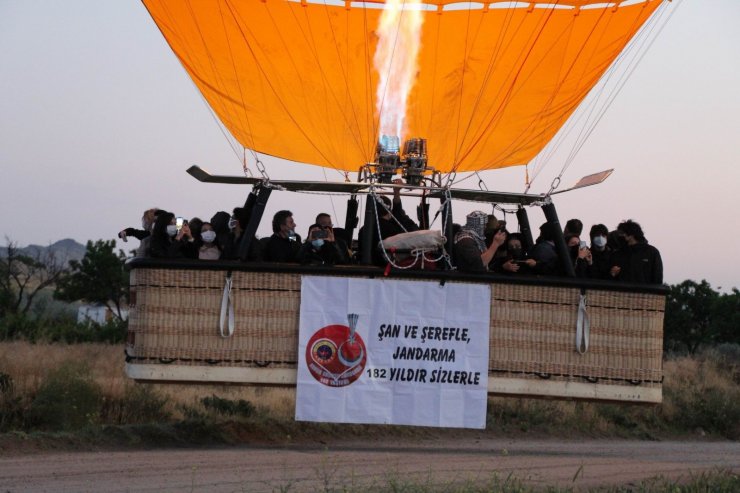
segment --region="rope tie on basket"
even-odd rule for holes
[[[235,323],[234,310],[232,292],[232,272],[228,271],[226,276],[220,311],[219,328],[220,336],[223,338],[231,337],[234,333]],[[226,322],[228,325],[228,329],[227,333],[224,333]]]
[[[580,296],[578,310],[576,329],[576,351],[580,354],[584,354],[589,350],[590,327],[590,321],[587,309],[587,299],[585,290],[582,290]]]

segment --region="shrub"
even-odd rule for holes
[[[255,411],[255,406],[248,401],[242,399],[234,400],[227,399],[212,395],[213,396],[201,398],[202,405],[206,408],[220,414],[234,416],[249,417],[253,415]]]
[[[101,414],[101,421],[112,424],[140,424],[160,422],[167,422],[172,415],[167,409],[169,398],[158,393],[149,386],[144,384],[134,384],[127,387],[122,397],[118,398],[109,398],[105,400]]]
[[[60,431],[73,430],[96,422],[99,415],[101,400],[101,389],[93,380],[90,370],[85,364],[76,362],[67,362],[49,374],[32,401],[28,413],[29,423],[32,427],[47,430]]]
[[[671,368],[665,373],[671,377],[664,382],[664,400],[663,411],[665,419],[684,431],[700,429],[706,432],[718,434],[731,439],[740,438],[740,390],[721,360],[716,360],[711,351],[696,359],[682,358],[667,362],[666,366]]]

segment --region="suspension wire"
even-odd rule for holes
[[[592,39],[599,24],[610,7],[602,8],[597,22],[591,27],[585,40],[579,47],[575,56],[567,66],[563,58],[561,61],[557,78],[557,82],[543,108],[540,112],[538,118],[530,122],[528,126],[514,139],[511,140],[505,149],[508,153],[504,159],[510,156],[521,145],[527,141],[522,140],[527,136],[528,130],[543,120],[543,115],[550,109],[566,79],[574,70],[578,62],[584,54],[589,40]],[[557,38],[567,38],[569,44],[573,36],[573,31],[575,27],[575,15]],[[539,140],[541,132],[534,138]]]
[[[463,97],[465,86],[465,78],[467,66],[466,60],[468,55],[471,17],[472,17],[472,3],[467,10],[467,17],[465,35],[465,49],[463,53],[462,66],[462,72],[460,80],[460,89],[458,94],[457,109],[457,118],[455,132],[455,153],[453,158],[452,169],[455,170],[458,165],[458,160],[460,152],[460,133]]]
[[[324,0],[324,6],[327,22],[331,28],[332,40],[333,38],[337,58],[342,69],[345,89],[345,103],[348,97],[354,122],[354,126],[350,126],[350,121],[345,117],[345,123],[347,127],[352,129],[352,134],[355,144],[362,155],[366,149],[363,145],[359,121],[356,110],[349,83],[348,70],[348,63],[342,63],[342,59],[333,23],[329,11],[329,4]],[[346,29],[345,46],[348,47],[349,29]],[[335,95],[333,91],[330,91],[337,104],[339,104],[339,98]],[[346,9],[346,18],[347,26],[349,23],[349,9]],[[315,48],[315,41],[313,31],[310,30],[311,38]],[[306,10],[303,10],[307,20],[308,19]],[[318,64],[318,56],[316,55],[317,62]],[[322,78],[326,81],[326,77]],[[340,112],[344,115],[344,111]]]
[[[326,155],[322,152],[320,147],[310,138],[296,121],[294,116],[289,110],[285,104],[281,99],[277,98],[277,100],[285,114],[293,123],[306,140],[323,159],[328,163],[330,161]],[[265,81],[275,95],[277,95],[277,92],[267,76],[264,68],[258,60],[252,46],[247,39],[247,34],[243,29],[244,23],[236,22],[246,46],[249,50],[253,57],[257,68],[264,78]],[[234,19],[237,20],[237,14],[231,6],[229,8]],[[254,37],[253,33],[248,33]]]
[[[478,93],[472,106],[474,108],[478,108],[480,101],[484,94],[488,83],[495,70],[498,66],[499,56],[505,49],[503,48],[505,36],[511,26],[514,15],[513,4],[515,0],[509,1],[509,7],[505,9],[506,13],[505,19],[503,23],[504,27],[499,32],[498,37],[494,45],[496,49],[492,50],[484,76],[479,88]],[[463,136],[462,142],[464,143],[470,131],[474,118],[475,111],[471,111]],[[515,31],[516,33],[520,29],[524,21],[521,21]],[[483,22],[483,17],[481,17],[478,28]],[[477,30],[474,40],[478,38]],[[456,156],[459,149],[456,148]],[[500,94],[501,88],[498,89]]]
[[[559,174],[553,181],[547,194],[551,193],[560,185],[560,180],[605,114],[624,87],[626,83],[679,6],[682,0],[677,0],[675,6],[666,17],[667,3],[663,4],[656,13],[647,22],[633,40],[607,71],[598,91],[580,114],[566,125],[565,130],[536,163],[528,184],[524,190],[527,194],[533,183],[568,136],[576,127],[579,121],[586,119],[581,128],[574,144]],[[608,88],[609,83],[618,71],[622,73],[613,87]]]
[[[529,49],[521,53],[517,60],[518,66],[509,83],[499,89],[499,95],[505,89],[504,96],[498,105],[488,117],[481,120],[475,132],[476,136],[472,141],[469,149],[458,159],[461,160],[468,156],[477,143],[481,141],[489,132],[492,129],[497,127],[510,100],[516,93],[515,87],[517,82],[522,74],[522,70],[526,61],[530,59],[537,41],[542,35],[549,21],[555,10],[555,4],[547,8],[546,16],[543,22],[539,25],[538,30],[530,35],[531,43]]]
[[[644,47],[653,31],[655,27],[659,22],[665,10],[663,9],[652,19],[648,23],[645,30],[641,30],[638,34],[638,39],[637,48],[633,50],[629,50],[627,53],[635,52],[635,57],[627,63],[627,67],[617,83],[617,90],[614,92],[618,93],[634,70],[635,59],[639,58],[638,62],[650,46]],[[587,121],[591,120],[591,124],[585,126],[581,130],[574,146],[566,159],[564,168],[567,169],[570,165],[607,110],[611,105],[617,94],[611,94],[607,96],[607,101],[597,114],[595,120],[590,119],[594,113],[596,105],[594,105],[588,116]],[[641,55],[639,51],[644,48],[644,49]]]
[[[632,75],[635,70],[661,33],[676,10],[675,7],[667,16],[664,22],[657,27],[657,31],[653,36],[652,32],[656,27],[663,13],[667,11],[665,6],[656,17],[656,21],[651,25],[650,32],[646,35],[646,39],[652,35],[650,39],[645,42],[647,46],[643,49],[641,53],[637,53],[631,63],[631,67],[628,67],[629,72],[624,74],[619,82],[619,87],[615,94],[612,94],[605,106],[598,116],[596,120],[588,131],[583,137],[579,143],[577,148],[573,150],[568,158],[566,169],[573,161],[578,153],[603,117],[607,110],[613,103],[618,94]]]

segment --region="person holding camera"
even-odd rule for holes
[[[195,249],[194,239],[190,231],[187,221],[180,217],[176,217],[174,213],[161,211],[154,223],[150,243],[150,256],[154,258],[198,258],[198,252],[196,247]]]
[[[315,224],[310,226],[307,238],[298,253],[298,260],[301,264],[318,265],[327,265],[344,264],[348,263],[348,256],[345,249],[342,248],[336,238],[332,227]]]
[[[506,231],[496,224],[495,231],[490,242],[486,244],[485,231],[488,220],[488,215],[481,211],[474,211],[467,215],[466,224],[455,236],[453,253],[454,263],[461,272],[485,272],[489,270],[489,265],[493,259],[496,252],[505,241],[507,236]]]
[[[522,243],[523,243],[521,234],[517,233],[512,233],[507,236],[505,247],[506,254],[501,261],[495,264],[493,271],[506,274],[532,275],[537,264],[536,260],[527,256],[527,252],[523,248]]]

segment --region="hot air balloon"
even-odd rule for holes
[[[299,165],[332,168],[345,173],[346,182],[313,182],[270,176],[260,164],[261,177],[213,175],[195,165],[187,171],[202,182],[254,185],[245,204],[251,217],[239,251],[244,261],[272,190],[350,194],[346,231],[354,231],[358,196],[366,195],[365,224],[370,232],[377,221],[376,194],[401,187],[407,195],[440,200],[441,228],[451,251],[453,199],[515,206],[521,229],[531,244],[526,207],[542,206],[548,221],[562,233],[552,200],[554,187],[546,194],[496,192],[459,188],[457,178],[466,174],[530,164],[554,138],[582,102],[669,5],[665,0],[551,0],[545,3],[501,1],[472,3],[432,0],[416,3],[394,1],[216,0],[205,2],[174,0],[142,0],[154,22],[207,103],[231,136],[256,155],[277,156]],[[555,279],[465,275],[451,266],[434,272],[401,269],[390,257],[387,271],[370,266],[371,234],[359,239],[364,248],[360,266],[320,268],[222,261],[207,264],[136,259],[130,263],[132,308],[127,349],[127,373],[139,381],[207,381],[295,385],[301,274],[364,278],[373,277],[479,283],[491,286],[488,392],[503,395],[529,395],[655,403],[661,401],[662,329],[665,289],[659,286],[636,286],[575,278],[561,233],[555,239],[567,277]],[[597,184],[609,175],[609,171],[586,177],[573,188]],[[390,183],[397,175],[404,179],[402,186]]]

